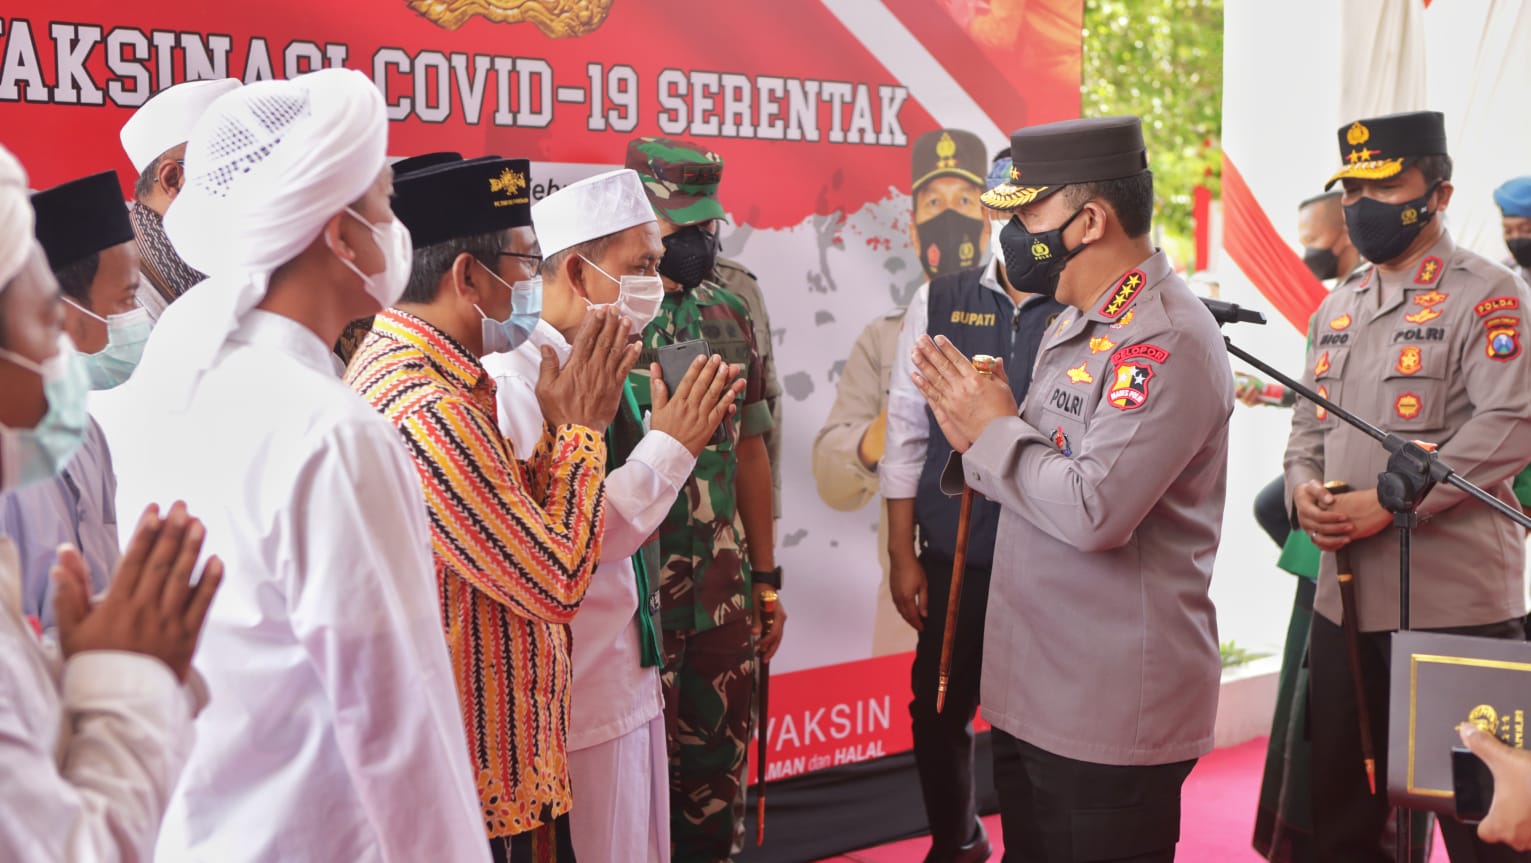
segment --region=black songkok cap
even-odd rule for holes
[[[415,172],[445,164],[462,161],[462,155],[456,152],[443,151],[428,153],[402,158],[392,163],[394,177],[398,178]]]
[[[74,180],[32,195],[31,202],[35,212],[35,233],[46,254],[50,268],[56,271],[99,252],[135,239],[122,190],[115,171],[105,172]]]
[[[529,163],[526,159],[483,158],[442,164],[395,179],[392,209],[409,230],[416,249],[459,238],[480,235],[532,224],[530,212]]]

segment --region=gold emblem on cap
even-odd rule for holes
[[[1358,121],[1355,121],[1347,131],[1346,138],[1348,143],[1353,146],[1358,146],[1365,143],[1369,140],[1370,133],[1368,128]]]
[[[1009,178],[1013,181],[1019,181],[1022,175],[1021,169],[1013,164],[1012,165],[1009,170]]]
[[[490,178],[489,183],[490,191],[502,193],[509,197],[526,188],[527,182],[525,175],[521,172],[506,168],[496,177]]]
[[[614,0],[506,0],[409,0],[409,7],[443,29],[456,30],[477,14],[494,23],[529,23],[550,38],[573,38],[593,32],[603,24]]]
[[[956,166],[955,154],[957,147],[949,133],[943,132],[936,145],[937,162],[935,166],[939,169],[951,168]]]

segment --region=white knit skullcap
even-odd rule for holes
[[[592,176],[562,188],[532,205],[531,216],[542,254],[547,257],[584,242],[607,236],[638,225],[657,221],[637,172],[624,168]]]
[[[156,94],[137,110],[120,131],[120,141],[135,169],[141,173],[165,152],[189,139],[191,130],[210,104],[224,94],[239,87],[241,81],[231,78],[190,81],[172,86]]]

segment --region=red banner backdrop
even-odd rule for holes
[[[1307,332],[1309,319],[1328,293],[1281,237],[1229,157],[1225,153],[1222,172],[1224,211],[1224,248],[1250,280],[1287,320],[1301,332]]]
[[[370,73],[391,107],[391,154],[402,156],[437,150],[527,157],[538,163],[622,164],[626,143],[637,135],[665,135],[712,145],[728,166],[719,196],[732,219],[725,247],[756,271],[769,296],[778,368],[785,390],[782,543],[778,558],[792,575],[786,598],[792,618],[777,665],[770,733],[774,775],[780,777],[908,749],[908,654],[873,659],[872,608],[883,602],[875,539],[876,504],[852,514],[832,512],[813,492],[809,446],[834,397],[838,369],[862,325],[908,295],[919,271],[908,242],[910,142],[938,126],[972,129],[995,151],[1013,127],[1078,116],[1082,0],[784,0],[767,3],[701,4],[686,0],[349,0],[244,3],[11,0],[0,20],[0,140],[18,154],[38,189],[114,167],[128,192],[135,177],[117,139],[120,125],[154,92],[182,80],[231,76],[252,82],[340,64]],[[552,174],[532,180],[536,199],[546,193]]]

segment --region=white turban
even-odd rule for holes
[[[147,398],[165,398],[171,411],[183,408],[201,372],[210,367],[240,319],[264,298],[272,271],[308,248],[331,218],[365,194],[386,164],[387,123],[384,99],[369,77],[352,69],[326,69],[285,81],[265,81],[241,87],[217,99],[193,128],[186,152],[186,183],[164,217],[165,232],[185,262],[209,276],[170,306],[158,322],[134,381],[144,380]]]
[[[8,149],[0,145],[0,291],[4,290],[23,268],[32,250],[34,242],[34,215],[30,200],[27,176],[19,162]]]

